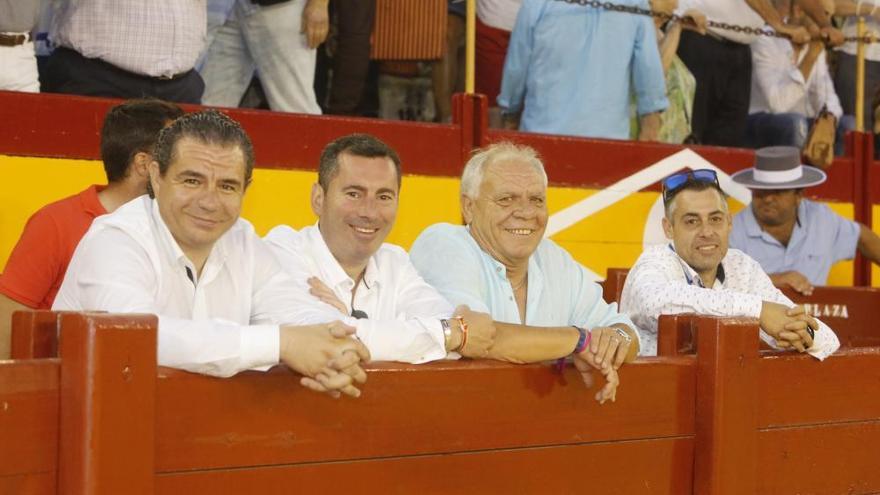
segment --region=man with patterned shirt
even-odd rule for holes
[[[43,90],[48,92],[122,98],[155,97],[174,102],[199,104],[205,84],[193,68],[205,42],[207,0],[69,0],[57,8],[49,37],[57,47],[48,60],[43,75]]]
[[[643,253],[628,274],[621,298],[621,311],[629,315],[642,334],[642,355],[655,355],[657,351],[657,328],[659,316],[665,314],[694,313],[715,316],[750,317],[759,318],[762,340],[776,348],[794,348],[822,360],[839,348],[839,342],[833,331],[822,322],[808,315],[803,306],[796,306],[773,285],[758,263],[740,251],[727,248],[732,224],[725,195],[720,188],[715,170],[704,169],[674,174],[663,181],[663,197],[667,216],[662,220],[665,233],[673,243],[650,248]]]

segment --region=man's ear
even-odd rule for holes
[[[319,183],[315,183],[312,188],[311,195],[311,207],[314,214],[320,218],[320,215],[322,210],[324,198],[324,193],[323,189]]]
[[[152,189],[154,193],[158,191],[159,187],[159,179],[160,175],[159,164],[155,160],[151,160],[146,168],[147,173],[149,176],[149,182]]]
[[[140,179],[149,178],[149,166],[153,159],[152,155],[146,152],[137,152],[134,157],[129,169],[131,174],[133,174],[136,178]]]
[[[673,239],[672,224],[665,216],[662,219],[662,226],[665,234],[668,239]]]
[[[461,206],[461,210],[464,221],[466,225],[470,225],[473,218],[474,200],[468,196],[462,194],[460,197]]]

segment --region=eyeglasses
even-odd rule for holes
[[[682,187],[690,181],[693,182],[713,184],[720,190],[720,185],[716,171],[709,169],[697,169],[699,170],[686,171],[680,172],[666,177],[662,182],[662,195],[664,204],[668,204],[674,196]]]

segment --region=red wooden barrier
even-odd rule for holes
[[[697,355],[643,359],[623,368],[618,403],[599,407],[570,366],[561,376],[542,365],[517,366],[482,362],[443,362],[420,366],[372,364],[362,398],[335,400],[299,387],[296,376],[283,368],[219,379],[155,367],[155,317],[68,313],[62,317],[61,358],[0,362],[0,429],[10,441],[0,442],[0,493],[245,493],[333,492],[356,489],[359,493],[486,493],[509,492],[722,494],[873,493],[880,491],[876,461],[880,456],[880,348],[848,349],[820,363],[809,357],[790,353],[758,353],[755,320],[692,318],[688,324],[698,332]]]

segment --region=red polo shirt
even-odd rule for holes
[[[93,186],[80,193],[50,204],[40,209],[30,217],[18,242],[10,255],[0,279],[0,293],[22,304],[35,309],[50,309],[62,282],[69,262],[77,245],[90,226],[94,218],[107,213],[96,194],[107,186]]]

